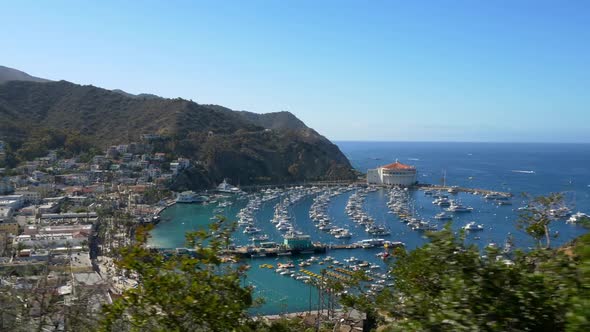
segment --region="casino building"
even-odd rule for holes
[[[375,169],[369,169],[367,172],[367,184],[382,184],[386,185],[409,186],[416,184],[417,180],[417,172],[415,167],[410,165],[406,165],[397,161],[394,163],[382,166]]]

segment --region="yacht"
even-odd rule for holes
[[[511,198],[509,196],[498,193],[492,193],[484,195],[484,198],[490,200],[507,200]]]
[[[372,225],[368,227],[367,226],[366,230],[369,234],[376,235],[384,236],[386,235],[390,235],[390,233],[385,227]]]
[[[224,179],[222,183],[218,185],[217,190],[219,192],[223,193],[227,193],[236,194],[240,192],[240,189],[231,185]]]
[[[451,201],[447,198],[438,198],[433,201],[433,204],[441,206],[449,206],[451,205]]]
[[[471,207],[466,207],[460,204],[461,203],[451,202],[450,206],[446,209],[446,211],[451,212],[470,212],[474,209]]]
[[[484,230],[484,226],[480,224],[476,224],[475,222],[470,222],[461,228],[465,229],[463,230],[470,231],[480,231]]]
[[[413,229],[411,230],[420,231],[430,231],[435,230],[437,229],[436,225],[434,225],[428,222],[424,221],[419,221],[418,223],[414,223],[411,225],[409,226]]]
[[[451,215],[446,213],[446,212],[442,212],[437,214],[434,216],[434,219],[441,220],[450,220],[454,217]]]

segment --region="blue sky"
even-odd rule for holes
[[[263,112],[288,110],[332,140],[586,142],[590,142],[590,1],[211,1],[2,1],[0,63],[39,76],[137,93],[146,92],[168,97],[181,97],[201,103],[216,103],[235,109]]]

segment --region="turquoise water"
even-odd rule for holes
[[[373,143],[343,142],[338,145],[356,168],[362,171],[397,159],[418,166],[421,182],[438,183],[445,169],[447,184],[487,189],[510,191],[516,194],[526,192],[537,195],[553,192],[565,192],[569,205],[575,211],[590,212],[590,145],[540,144],[435,143]],[[260,268],[259,264],[273,264],[291,261],[290,257],[277,258],[257,258],[247,262],[252,266],[244,283],[256,286],[256,295],[265,299],[266,303],[254,312],[272,314],[283,312],[304,311],[317,306],[317,292],[308,285],[289,277],[279,275],[272,269]],[[497,206],[478,196],[462,193],[454,197],[466,205],[474,207],[473,213],[458,214],[452,223],[452,228],[458,230],[468,222],[474,220],[486,226],[484,231],[468,235],[468,240],[483,246],[492,242],[503,244],[508,234],[513,234],[517,246],[525,248],[533,245],[530,239],[515,227],[516,208],[520,206],[520,199],[513,199],[514,206]],[[151,246],[171,248],[184,246],[184,232],[206,227],[216,206],[190,205],[176,205],[162,212],[162,221],[152,232]],[[353,234],[352,239],[337,239],[316,229],[308,215],[314,197],[307,197],[290,207],[290,215],[294,217],[293,223],[296,229],[312,236],[312,240],[327,243],[343,243],[352,242],[372,237],[349,219],[344,210],[351,191],[331,198],[328,210],[334,225],[348,227]],[[364,206],[365,211],[379,223],[388,226],[392,235],[383,238],[392,241],[403,241],[409,249],[422,245],[425,241],[421,233],[411,230],[394,215],[387,213],[387,191],[380,190],[368,194]],[[255,225],[277,242],[282,242],[281,235],[269,221],[273,214],[273,209],[278,200],[264,203],[255,216]],[[381,265],[380,273],[385,272],[385,265],[374,255],[384,250],[376,249],[333,250],[326,253],[341,261],[351,256]],[[417,213],[424,217],[433,217],[441,208],[432,204],[432,199],[419,191],[411,193]],[[554,224],[552,230],[559,231],[559,237],[553,241],[555,245],[561,244],[585,232],[584,228],[559,222]],[[232,220],[241,207],[245,207],[246,201],[237,201],[222,213]],[[236,243],[247,244],[248,238],[240,232],[235,235]],[[326,266],[315,264],[305,268],[317,273]],[[444,222],[437,222],[441,227]]]

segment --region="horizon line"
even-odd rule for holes
[[[470,143],[493,144],[557,144],[571,144],[586,145],[590,144],[590,142],[557,142],[535,141],[432,141],[426,140],[422,141],[418,140],[414,141],[410,140],[367,140],[331,139],[329,140],[333,142],[354,143]]]

